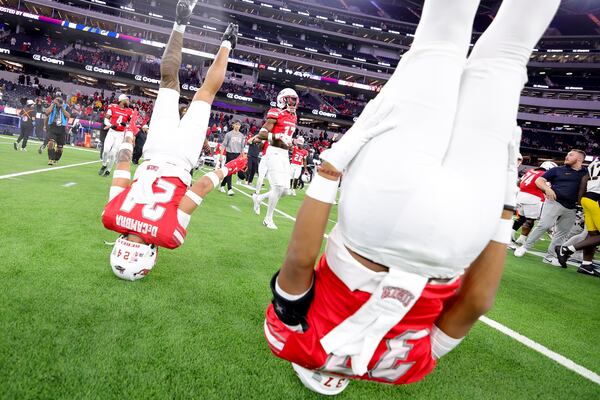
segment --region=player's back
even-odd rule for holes
[[[535,182],[539,178],[543,176],[546,171],[542,169],[532,169],[527,171],[521,179],[519,187],[521,192],[528,193],[538,197],[543,200],[545,199],[543,192],[537,186]]]
[[[148,204],[142,204],[139,200],[139,193],[144,189],[138,186],[145,183],[141,180],[137,180],[109,202],[105,207],[102,217],[103,224],[106,228],[122,234],[134,234],[142,238],[145,243],[171,249],[179,247],[185,241],[186,229],[181,223],[178,217],[179,213],[179,205],[187,190],[187,184],[177,177],[171,176],[159,176],[151,183],[152,201]]]

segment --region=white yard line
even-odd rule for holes
[[[568,369],[593,382],[600,385],[600,376],[594,372],[555,352],[536,342],[501,324],[484,316],[481,316],[480,321],[489,326],[503,333],[522,344],[532,349],[558,363]],[[293,221],[297,220],[288,214],[276,209],[275,211],[287,218]],[[233,188],[248,197],[252,198],[252,196],[237,188]],[[328,238],[327,233],[323,237]]]
[[[74,182],[68,182],[68,183],[61,185],[64,187],[71,187],[76,185],[78,183]]]
[[[15,177],[34,174],[39,173],[57,170],[86,165],[91,164],[98,163],[102,160],[95,160],[97,161],[92,161],[62,166],[56,167],[52,167],[41,169],[16,173],[5,175],[0,176],[0,180],[13,178]]]
[[[231,208],[239,212],[241,212],[241,209],[238,207],[234,205],[231,205]]]
[[[74,146],[66,145],[63,147],[66,149],[70,149],[87,152],[91,152],[99,154],[98,150],[87,149]],[[9,137],[4,136],[6,135],[0,135],[0,139],[7,140],[13,142],[17,139],[12,139]],[[27,143],[34,143],[39,144],[43,142],[38,140],[33,139],[29,139]],[[29,149],[32,151],[34,150]],[[10,144],[12,143],[7,143]]]

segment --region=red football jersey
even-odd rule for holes
[[[220,155],[221,151],[224,150],[224,149],[221,143],[217,143],[216,147],[215,148],[215,155]],[[225,150],[223,154],[225,155],[227,153],[226,150]]]
[[[291,139],[295,131],[297,122],[297,116],[290,113],[289,111],[276,108],[271,108],[267,114],[267,119],[276,119],[277,121],[271,132],[274,134],[284,134],[289,136],[291,143]]]
[[[535,181],[543,175],[546,171],[542,169],[532,169],[527,171],[521,179],[520,184],[520,191],[534,195],[538,197],[543,201],[546,199],[542,191],[536,186]]]
[[[309,369],[318,369],[338,375],[345,375],[353,378],[395,384],[406,384],[421,380],[434,369],[436,362],[432,357],[430,335],[432,327],[444,308],[445,302],[455,294],[460,284],[460,279],[448,284],[427,285],[413,307],[399,323],[388,332],[379,344],[368,366],[369,372],[362,376],[353,376],[350,357],[341,357],[325,353],[321,345],[320,340],[348,317],[352,315],[369,300],[371,294],[360,290],[352,291],[332,272],[323,254],[315,272],[315,295],[307,315],[308,330],[302,334],[291,330],[278,319],[272,304],[267,308],[264,330],[265,336],[271,350],[278,357],[298,364]]]
[[[107,229],[123,234],[134,234],[140,237],[148,244],[153,244],[157,246],[172,249],[179,247],[185,241],[186,229],[179,222],[177,213],[180,202],[187,190],[187,185],[178,178],[174,177],[160,177],[152,185],[157,202],[153,204],[138,204],[129,196],[132,186],[130,186],[114,198],[105,206],[101,221]]]
[[[307,157],[308,153],[307,149],[302,149],[296,146],[293,147],[293,148],[291,160],[291,164],[298,165],[302,165],[304,164],[303,160]]]
[[[108,106],[107,116],[110,115],[110,121],[111,125],[115,125],[116,126],[115,130],[120,131],[124,131],[125,127],[120,124],[123,122],[128,122],[131,117],[133,110],[129,108],[122,109],[118,104],[112,104]]]

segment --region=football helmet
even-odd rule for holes
[[[295,112],[299,102],[299,98],[295,90],[290,88],[286,88],[281,90],[277,96],[277,107],[281,109],[285,109],[291,112]]]
[[[110,262],[113,273],[118,277],[125,280],[135,281],[144,278],[152,269],[156,261],[158,248],[156,246],[138,243],[127,240],[125,235],[121,235],[116,241],[110,257]]]
[[[304,137],[300,136],[295,139],[295,144],[301,147],[305,144],[305,140]]]
[[[542,163],[539,168],[545,169],[547,171],[553,168],[557,167],[557,164],[551,161],[546,161]]]
[[[591,180],[599,179],[597,178],[600,177],[600,160],[596,160],[591,163],[588,167],[588,172]]]

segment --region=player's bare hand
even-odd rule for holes
[[[546,199],[547,198],[551,200],[556,201],[557,197],[555,192],[551,189],[547,189],[545,192]]]

